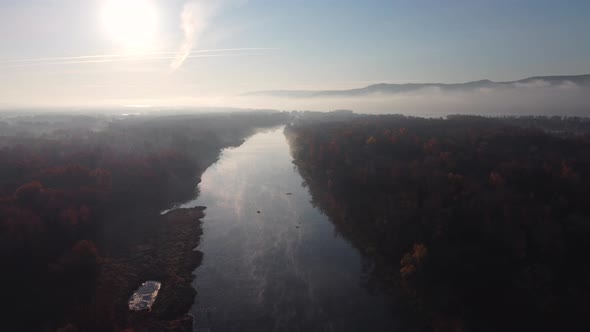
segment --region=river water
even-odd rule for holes
[[[194,286],[198,293],[191,312],[195,318],[195,331],[396,331],[396,322],[383,296],[369,294],[362,284],[361,256],[345,239],[338,235],[328,218],[311,205],[311,197],[293,164],[288,144],[281,128],[255,134],[239,147],[224,150],[218,162],[207,169],[199,186],[200,194],[196,200],[186,203],[182,207],[207,206],[203,227],[202,241],[198,249],[204,253],[203,264],[197,268]]]

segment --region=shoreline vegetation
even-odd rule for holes
[[[0,250],[3,270],[0,281],[5,286],[4,295],[11,303],[5,311],[7,319],[3,324],[10,331],[192,331],[192,318],[187,314],[196,294],[191,285],[194,269],[201,263],[202,253],[195,250],[202,234],[201,223],[205,208],[177,209],[161,214],[164,210],[198,195],[197,184],[203,171],[216,161],[221,149],[241,145],[245,138],[261,129],[286,124],[289,114],[274,112],[249,112],[245,113],[110,118],[99,116],[53,115],[21,116],[0,120],[0,231]],[[146,280],[158,280],[162,285],[151,311],[134,312],[129,310],[127,301],[133,292]]]
[[[441,120],[389,115],[361,115],[350,112],[263,112],[190,115],[121,117],[61,115],[14,116],[0,120],[0,257],[3,270],[0,279],[8,304],[3,325],[10,331],[191,331],[193,321],[188,312],[196,296],[193,272],[204,257],[198,250],[205,207],[166,210],[199,195],[197,186],[204,171],[218,159],[221,149],[238,146],[257,131],[284,125],[294,162],[309,189],[314,204],[330,217],[337,231],[363,254],[362,281],[369,291],[389,293],[396,312],[404,312],[404,327],[413,331],[580,330],[588,325],[586,300],[590,294],[590,266],[584,256],[590,249],[590,173],[590,120],[583,118],[540,117],[488,118],[473,116],[451,116]],[[146,279],[161,282],[161,289],[150,311],[129,311],[127,300]]]
[[[450,116],[445,119],[429,119],[390,115],[358,115],[347,112],[302,115],[285,129],[296,166],[312,196],[313,204],[329,216],[337,231],[363,254],[363,282],[369,291],[389,293],[393,310],[403,317],[402,326],[409,331],[585,331],[589,330],[587,297],[590,293],[590,265],[585,257],[590,250],[590,120],[583,118],[540,117],[490,118],[471,116]]]

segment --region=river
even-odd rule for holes
[[[288,143],[281,128],[275,129],[255,134],[239,147],[225,149],[217,162],[206,170],[199,186],[200,194],[196,200],[186,203],[183,207],[202,205],[207,207],[201,244],[198,249],[204,253],[203,264],[197,268],[194,286],[198,293],[191,313],[195,318],[195,331],[396,331],[396,322],[383,296],[370,294],[362,285],[361,255],[345,239],[338,235],[328,218],[311,204],[311,197],[293,164]]]

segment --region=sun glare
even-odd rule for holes
[[[157,19],[157,12],[155,4],[149,0],[108,0],[105,5],[102,12],[102,21],[107,34],[112,40],[127,49],[137,51],[142,49],[148,46],[149,42],[153,40],[156,31]]]

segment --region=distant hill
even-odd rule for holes
[[[361,88],[345,90],[275,90],[251,92],[244,94],[244,96],[261,96],[284,97],[299,98],[322,97],[348,97],[363,96],[377,94],[390,94],[405,93],[430,88],[440,89],[442,91],[470,91],[482,89],[501,88],[514,88],[526,85],[556,86],[567,85],[574,85],[582,87],[590,87],[590,74],[585,75],[557,76],[541,76],[531,77],[515,81],[497,82],[489,80],[482,80],[463,83],[418,83],[396,84],[381,83]]]

